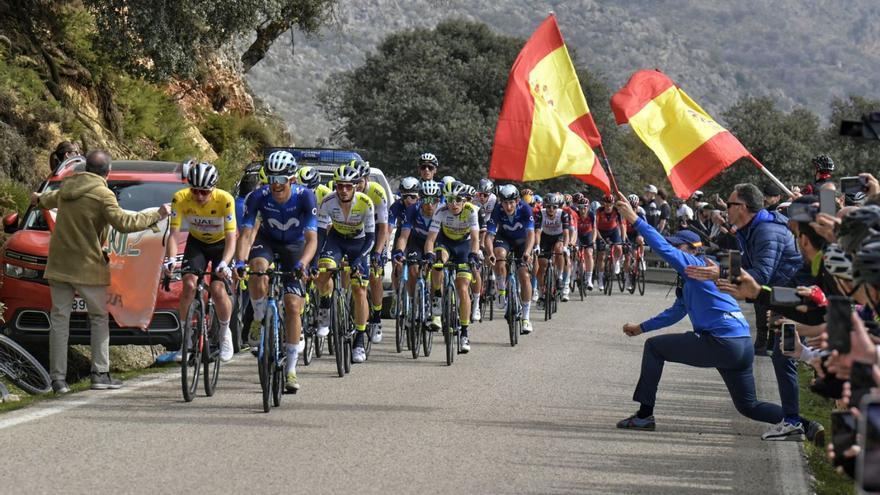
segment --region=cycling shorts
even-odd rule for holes
[[[215,243],[209,244],[201,241],[190,235],[188,236],[181,267],[182,271],[206,272],[210,262],[212,272],[214,271],[222,259],[226,244],[224,239]],[[213,282],[213,273],[211,279]]]
[[[290,271],[302,257],[305,241],[290,243],[273,239],[260,229],[251,248],[249,255],[249,261],[259,258],[266,259],[270,263],[276,263],[276,269]],[[284,293],[304,297],[304,290],[301,281],[292,275],[286,275],[282,278],[284,285]]]
[[[599,236],[605,242],[613,245],[617,245],[622,244],[622,241],[619,229],[613,229],[609,230],[599,230]]]
[[[540,245],[541,257],[548,258],[552,255],[554,248],[556,244],[563,241],[563,234],[553,235],[542,234],[541,236]]]
[[[638,245],[637,244],[637,239],[640,235],[637,231],[633,231],[631,232],[627,232],[627,239],[630,244],[634,246]]]
[[[508,252],[513,251],[516,259],[521,259],[525,253],[526,242],[526,238],[521,238],[509,240],[499,236],[494,239],[493,247],[497,248],[501,248]]]
[[[420,255],[420,256],[424,254],[424,249],[425,239],[420,239],[415,236],[411,234],[408,240],[406,247],[404,251],[408,258],[412,253],[416,253]]]
[[[578,240],[578,244],[583,247],[592,248],[594,243],[592,233],[588,233],[588,234],[581,236],[579,236]]]
[[[449,256],[449,261],[458,265],[467,265],[469,260],[470,246],[470,238],[459,240],[453,240],[447,237],[441,232],[438,236],[435,251],[445,251]],[[470,273],[469,267],[457,268],[458,273]]]
[[[324,247],[319,258],[321,262],[327,262],[332,261],[335,267],[339,266],[343,257],[347,257],[349,266],[354,270],[357,269],[363,277],[364,282],[369,278],[369,250],[366,255],[361,255],[365,250],[367,241],[366,238],[351,238],[343,237],[334,231],[330,231],[326,237]]]

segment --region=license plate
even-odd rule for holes
[[[84,313],[88,311],[88,308],[85,300],[79,297],[74,297],[74,300],[72,304],[72,312],[77,313]]]

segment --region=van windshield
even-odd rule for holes
[[[139,211],[147,208],[156,207],[170,202],[174,193],[186,186],[177,182],[152,182],[130,181],[109,181],[108,186],[115,194],[121,208],[132,211]],[[37,230],[49,230],[44,217],[38,209],[30,209],[24,224],[24,229]],[[55,181],[47,185],[44,192],[56,190],[60,187],[62,181]]]

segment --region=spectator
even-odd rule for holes
[[[677,205],[675,216],[678,224],[678,229],[688,229],[694,218],[694,211],[687,203],[677,198],[674,199]]]
[[[50,242],[45,277],[49,282],[52,302],[50,341],[50,371],[53,389],[57,395],[70,392],[66,380],[70,314],[75,292],[87,302],[91,334],[91,389],[96,390],[121,388],[121,382],[111,377],[109,371],[109,321],[105,307],[110,276],[107,257],[102,247],[107,238],[109,225],[122,233],[142,231],[170,214],[170,205],[162,205],[156,212],[129,214],[121,209],[114,194],[107,186],[106,178],[111,168],[111,159],[107,151],[95,150],[88,154],[84,172],[76,173],[65,179],[58,190],[40,194],[32,193],[31,202],[41,208],[58,210],[55,227]]]
[[[748,324],[734,299],[723,293],[710,281],[690,278],[685,271],[688,266],[706,266],[707,262],[699,253],[701,244],[698,235],[686,229],[664,239],[657,231],[638,218],[636,214],[622,195],[616,206],[626,220],[633,223],[648,245],[679,273],[680,283],[673,306],[659,315],[640,324],[628,323],[624,325],[624,333],[630,337],[669,326],[688,316],[695,331],[683,333],[670,333],[650,338],[645,342],[640,378],[632,399],[641,405],[637,413],[619,422],[617,428],[655,430],[653,411],[657,390],[665,362],[675,362],[703,368],[716,368],[724,380],[737,411],[754,420],[772,423],[780,422],[784,414],[779,405],[757,401],[753,371],[753,356]]]
[[[644,187],[644,196],[642,199],[642,204],[646,213],[646,218],[649,224],[656,229],[660,220],[660,212],[659,203],[656,198],[658,190],[656,186],[650,184]]]
[[[61,141],[56,147],[56,148],[49,158],[50,169],[53,175],[57,173],[58,166],[69,158],[80,155],[82,154],[77,144],[67,141]]]
[[[796,247],[794,236],[788,228],[788,219],[777,212],[769,212],[763,209],[763,195],[756,185],[746,183],[736,185],[727,202],[730,222],[737,227],[737,236],[742,254],[742,268],[761,285],[772,286],[792,286],[795,275],[803,261]],[[805,423],[799,414],[798,381],[796,361],[783,355],[779,349],[779,337],[774,334],[772,339],[768,338],[769,329],[767,315],[769,307],[760,301],[755,301],[756,327],[755,355],[766,355],[769,341],[774,349],[773,363],[785,415],[784,419],[761,437],[770,440],[778,440],[806,433],[810,436],[814,431],[813,422]],[[689,277],[701,280],[718,279],[720,269],[716,266],[706,267],[692,266],[685,270]]]
[[[663,189],[658,189],[657,194],[658,206],[660,210],[660,217],[657,228],[658,232],[662,233],[666,232],[671,215],[671,208],[667,201],[667,195]]]
[[[764,186],[763,190],[764,200],[764,208],[768,211],[772,212],[777,210],[782,201],[783,191],[775,184],[771,183]]]

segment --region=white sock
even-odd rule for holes
[[[497,283],[499,292],[500,291],[506,290],[506,284],[507,282],[506,277],[502,277],[504,278],[498,278]]]
[[[226,321],[219,321],[220,330],[220,334],[221,338],[225,338],[226,336],[230,334],[229,322],[228,320]]]
[[[525,320],[529,320],[530,318],[530,302],[525,302],[522,307],[522,312],[524,321]]]
[[[480,297],[482,297],[478,294],[475,294],[474,299],[474,306],[478,308],[479,308],[480,301]]]
[[[254,321],[262,322],[265,316],[267,305],[267,298],[262,298],[260,299],[253,299],[252,301],[254,317]]]
[[[285,344],[287,355],[287,359],[285,369],[285,373],[295,372],[296,368],[296,364],[298,356],[297,344]]]

